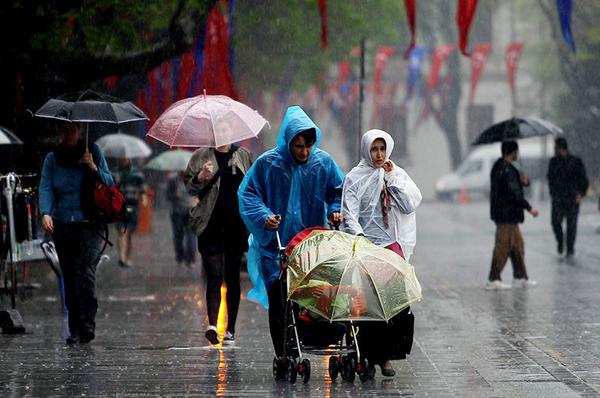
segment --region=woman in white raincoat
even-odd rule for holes
[[[344,182],[342,198],[343,231],[356,235],[363,235],[375,244],[392,250],[408,261],[416,243],[416,218],[415,211],[422,199],[420,190],[404,170],[393,163],[389,158],[393,150],[394,142],[391,136],[383,130],[374,129],[366,132],[361,139],[361,161],[347,175]],[[371,350],[371,359],[380,364],[383,376],[395,375],[390,359],[383,354],[385,350],[360,347],[368,358]],[[410,335],[410,345],[405,353],[409,353],[412,345],[412,329]],[[400,315],[413,317],[408,309]]]

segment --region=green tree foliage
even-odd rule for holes
[[[167,59],[185,51],[191,46],[199,25],[217,0],[183,0],[166,2],[155,0],[133,1],[105,0],[72,0],[56,1],[34,0],[15,0],[0,3],[0,24],[3,55],[0,59],[0,66],[3,71],[0,81],[0,88],[4,94],[0,102],[0,123],[18,129],[23,108],[34,108],[50,96],[58,95],[63,92],[93,87],[94,82],[112,74],[143,73]]]
[[[409,40],[403,3],[392,0],[361,0],[327,1],[328,33],[328,46],[326,50],[321,50],[321,31],[318,4],[316,0],[263,1],[259,0],[236,1],[234,45],[236,53],[236,73],[240,80],[256,89],[273,89],[279,86],[283,75],[289,71],[292,87],[301,91],[310,85],[319,82],[329,65],[340,60],[349,58],[352,50],[359,46],[360,38],[364,36],[367,40],[370,61],[374,58],[374,49],[381,45],[393,45],[406,46]]]

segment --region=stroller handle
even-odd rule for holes
[[[279,232],[278,230],[275,230],[276,237],[277,243],[278,248],[279,252],[284,252],[286,248],[282,246],[280,237]]]

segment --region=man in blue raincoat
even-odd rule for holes
[[[269,321],[270,331],[276,354],[280,357],[283,351],[283,327],[282,288],[278,280],[280,269],[275,231],[279,231],[281,243],[284,247],[299,232],[308,227],[323,226],[328,222],[335,225],[341,223],[341,197],[344,174],[329,154],[318,148],[322,134],[320,130],[304,111],[298,106],[292,106],[286,111],[277,140],[276,147],[262,154],[255,162],[246,175],[238,191],[240,213],[244,222],[251,233],[248,257],[248,270],[254,286],[248,297],[265,305],[268,297]]]

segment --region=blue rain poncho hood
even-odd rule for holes
[[[274,231],[266,230],[264,226],[267,218],[272,215],[282,215],[279,230],[281,242],[284,247],[299,232],[305,228],[316,226],[325,226],[329,215],[334,212],[341,212],[341,196],[344,176],[341,170],[329,154],[318,148],[322,135],[321,131],[305,112],[298,106],[291,106],[286,112],[277,138],[276,147],[263,153],[255,162],[246,175],[238,191],[240,213],[244,222],[250,231],[248,258],[248,270],[255,288],[249,293],[248,298],[261,303],[267,307],[266,288],[270,287],[279,276],[278,250]],[[298,134],[312,128],[316,133],[316,141],[306,163],[299,163],[295,161],[290,150],[290,144]]]

